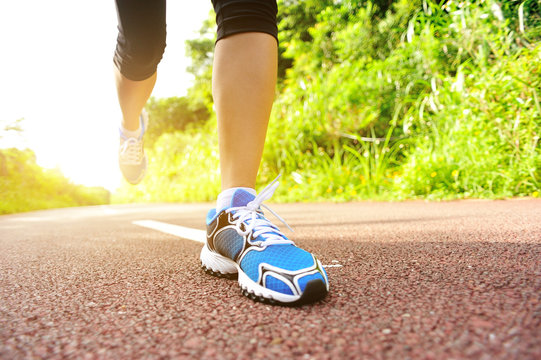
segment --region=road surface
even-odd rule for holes
[[[299,245],[316,254],[326,266],[332,290],[323,302],[296,308],[273,306],[254,302],[242,295],[236,281],[211,277],[199,269],[200,231],[174,235],[176,229],[204,229],[204,216],[210,204],[169,204],[104,206],[41,211],[0,217],[0,358],[84,358],[123,359],[127,358],[284,359],[440,359],[444,358],[497,359],[541,359],[541,200],[536,200],[442,202],[279,204],[269,205],[296,230],[288,235]],[[161,232],[148,224],[163,225]]]

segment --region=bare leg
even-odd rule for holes
[[[118,98],[123,117],[122,126],[127,130],[134,131],[139,128],[139,117],[147,101],[151,94],[155,84],[157,75],[157,71],[150,77],[141,81],[134,81],[127,78],[121,74],[119,70],[115,67],[115,78]]]
[[[246,187],[255,188],[255,183],[262,155],[270,113],[273,101],[277,74],[277,43],[275,38],[265,33],[254,32],[233,35],[222,39],[217,42],[215,50],[212,88],[218,123],[222,190],[234,187]]]

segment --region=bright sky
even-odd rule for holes
[[[33,148],[41,166],[61,169],[64,174],[78,184],[103,186],[113,191],[120,183],[121,176],[117,166],[118,126],[120,116],[113,79],[112,57],[116,42],[117,22],[114,1],[48,0],[0,1],[0,120],[7,121],[23,118],[23,136],[0,139],[0,147],[16,146]],[[167,47],[158,71],[158,79],[153,95],[157,97],[182,96],[191,85],[192,77],[184,71],[190,62],[185,56],[185,40],[197,37],[197,32],[211,9],[211,0],[195,1],[168,1],[167,6]]]

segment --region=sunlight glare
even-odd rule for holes
[[[0,3],[0,33],[10,35],[1,37],[0,42],[4,53],[12,56],[2,56],[0,70],[0,97],[6,102],[0,108],[0,119],[8,121],[23,118],[23,139],[19,140],[19,147],[30,147],[36,154],[38,163],[43,167],[58,168],[75,183],[92,186],[103,186],[110,190],[117,188],[121,182],[121,175],[117,165],[119,109],[114,86],[112,57],[116,41],[116,14],[114,1],[82,2],[65,0],[50,2],[29,0]],[[197,5],[175,2],[168,2],[168,45],[159,69],[158,81],[153,95],[157,97],[184,96],[192,78],[185,70],[189,63],[184,54],[186,39],[198,37],[196,33],[211,9],[210,0]]]

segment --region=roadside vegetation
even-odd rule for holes
[[[106,189],[99,187],[87,187],[74,184],[64,177],[59,170],[44,169],[37,165],[35,155],[31,150],[21,150],[14,148],[0,149],[0,214],[4,214],[28,211],[32,210],[76,206],[105,204],[110,202],[110,194]]]
[[[451,0],[445,1],[423,0],[279,0],[279,62],[277,91],[259,178],[261,187],[282,173],[281,185],[272,199],[278,201],[326,201],[489,198],[538,197],[541,191],[541,7],[539,0]],[[189,70],[197,78],[185,98],[151,99],[147,106],[151,123],[145,141],[149,162],[147,175],[139,186],[124,184],[111,197],[104,188],[89,188],[72,184],[58,170],[46,170],[39,167],[31,150],[0,149],[0,214],[45,208],[137,201],[213,201],[220,190],[218,145],[211,91],[212,57],[215,38],[214,14],[210,14],[198,37],[187,42],[187,51],[193,60]],[[18,131],[16,124],[0,130],[0,137],[8,131]]]
[[[541,187],[541,154],[539,140],[541,125],[541,7],[537,0],[515,1],[382,1],[281,0],[280,5],[280,38],[279,81],[259,181],[262,186],[282,172],[282,183],[273,199],[283,201],[353,200],[368,199],[393,200],[416,199],[499,198],[529,196],[538,197]],[[218,148],[210,85],[214,26],[210,17],[202,28],[200,38],[188,42],[187,49],[193,60],[190,70],[198,79],[186,98],[150,101],[148,108],[154,130],[147,150],[151,161],[147,178],[137,187],[123,186],[114,197],[115,201],[187,201],[213,200],[219,191]],[[175,102],[189,110],[163,121]]]

